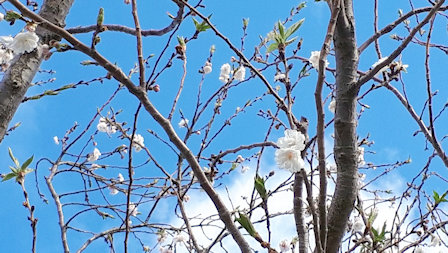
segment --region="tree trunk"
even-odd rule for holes
[[[357,97],[359,89],[355,87],[357,74],[358,56],[355,34],[355,26],[353,13],[352,0],[342,0],[340,13],[338,17],[334,35],[334,43],[336,63],[336,105],[334,129],[335,133],[335,137],[334,154],[337,167],[337,178],[335,191],[329,212],[327,245],[326,252],[337,253],[341,240],[345,234],[347,222],[354,205],[357,187],[357,136],[356,132],[357,120],[356,107]]]

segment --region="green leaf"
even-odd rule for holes
[[[185,46],[185,40],[183,36],[177,36],[177,38],[179,45],[184,46]]]
[[[280,45],[276,42],[277,43],[273,43],[268,47],[267,52],[268,53],[272,52],[273,51],[278,49],[278,45]]]
[[[239,213],[239,218],[236,218],[236,222],[237,220],[243,228],[244,228],[253,238],[257,232],[256,231],[251,222],[247,216],[241,213]]]
[[[381,233],[377,233],[379,232],[373,228],[372,227],[372,231],[374,235],[374,242],[383,242],[385,240],[386,236],[385,237],[386,233],[386,221],[383,225],[382,230],[381,228]]]
[[[7,174],[3,177],[2,182],[3,182],[11,179],[17,176],[17,174],[13,172]]]
[[[436,205],[441,203],[444,202],[448,202],[448,201],[445,197],[447,196],[448,192],[447,190],[441,197],[434,189],[433,191],[433,197]]]
[[[14,167],[10,166],[9,165],[10,170],[15,173],[18,173],[19,171],[20,170]]]
[[[230,169],[230,171],[233,171],[238,165],[238,163],[232,163],[232,165]]]
[[[8,147],[9,155],[11,159],[15,164],[18,169],[20,166],[19,162],[18,161],[14,156],[10,147]]]
[[[283,23],[282,25],[281,21],[277,21],[279,22],[277,24],[280,35],[283,39],[286,39],[284,28]]]
[[[263,178],[262,178],[257,174],[254,181],[254,186],[260,196],[263,200],[266,200],[267,196],[267,192],[265,186],[265,182]]]
[[[300,27],[303,23],[305,19],[302,19],[300,20],[294,24],[290,26],[287,30],[285,34],[286,39],[296,32]]]
[[[197,29],[200,23],[194,18],[192,18],[195,26],[196,28]]]
[[[9,22],[13,22],[17,19],[19,19],[23,16],[22,15],[14,11],[7,11],[5,17],[4,16],[5,21]]]
[[[295,37],[285,42],[285,46],[286,46],[294,42],[297,38],[298,37]]]
[[[195,18],[192,18],[196,29],[198,32],[202,32],[206,31],[206,30],[211,28],[211,27],[206,21],[202,21],[200,24]],[[210,19],[212,15],[211,15],[207,18]]]
[[[33,160],[34,156],[32,156],[26,160],[21,167],[22,172],[23,171],[27,169],[27,168]]]

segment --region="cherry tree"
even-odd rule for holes
[[[242,18],[239,28],[223,29],[225,22],[214,17],[213,3],[205,1],[172,0],[160,5],[134,0],[101,2],[102,7],[94,9],[96,15],[72,18],[68,12],[82,13],[83,9],[71,0],[19,1],[0,1],[2,26],[17,31],[15,35],[0,34],[0,60],[2,75],[0,86],[0,142],[14,143],[21,128],[33,120],[17,123],[14,117],[22,104],[39,103],[63,96],[58,105],[61,112],[72,106],[77,113],[67,113],[71,126],[58,126],[53,140],[55,149],[44,156],[23,155],[14,145],[0,147],[1,152],[9,155],[8,168],[2,168],[3,185],[18,182],[23,199],[8,205],[26,209],[29,234],[20,236],[32,252],[40,252],[39,242],[47,229],[57,223],[58,232],[49,239],[65,252],[264,252],[443,252],[447,250],[447,184],[446,125],[447,91],[440,62],[446,58],[446,5],[444,0],[413,2],[381,3],[377,0],[355,3],[350,0],[327,0],[293,5],[261,34],[251,34],[252,18]],[[391,161],[374,141],[384,134],[408,155]],[[301,32],[309,22],[324,29],[319,37]],[[165,15],[162,28],[149,28],[156,18],[150,15],[155,9]],[[381,10],[390,4],[398,14],[394,17],[383,17]],[[73,70],[51,62],[77,62]],[[371,13],[370,32],[366,32],[365,19]],[[317,25],[317,18],[324,19],[325,28]],[[313,9],[327,11],[321,18],[317,13]],[[65,77],[72,82],[62,83],[56,81]]]

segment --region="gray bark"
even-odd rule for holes
[[[11,65],[0,82],[0,143],[1,143],[8,129],[9,124],[22,101],[33,79],[41,64],[42,60],[36,49],[32,52],[16,56]],[[39,15],[40,15],[53,23],[61,27],[65,26],[65,19],[74,1],[75,0],[45,0],[42,5]],[[60,40],[60,37],[38,26],[36,33],[39,36],[41,44],[47,44],[51,39]]]
[[[355,86],[358,61],[358,54],[355,36],[355,27],[352,4],[352,0],[343,0],[341,3],[341,10],[338,17],[334,34],[334,41],[336,64],[336,107],[334,128],[335,136],[334,154],[337,167],[337,178],[334,196],[329,212],[328,225],[327,245],[326,252],[337,253],[342,238],[346,230],[346,226],[355,201],[357,185],[357,141],[356,128],[357,124],[356,105],[356,100],[359,89]]]

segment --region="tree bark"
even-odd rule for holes
[[[16,56],[0,82],[0,143],[1,143],[8,129],[9,124],[22,101],[33,79],[41,64],[42,60],[40,55],[37,49],[32,52]],[[61,27],[65,27],[65,19],[74,1],[75,0],[45,0],[42,5],[39,15],[53,23]],[[40,39],[40,44],[47,44],[51,40],[60,40],[60,37],[49,31],[38,26],[36,32]]]
[[[356,104],[359,88],[355,86],[356,81],[358,60],[358,54],[355,36],[355,25],[353,11],[352,0],[343,0],[341,3],[341,9],[337,21],[334,36],[334,43],[336,63],[336,105],[334,129],[335,133],[335,137],[334,154],[337,167],[337,178],[335,191],[329,212],[328,226],[327,245],[326,252],[331,253],[337,253],[341,240],[345,234],[347,222],[355,202],[357,186],[357,138],[356,129],[357,123]]]

